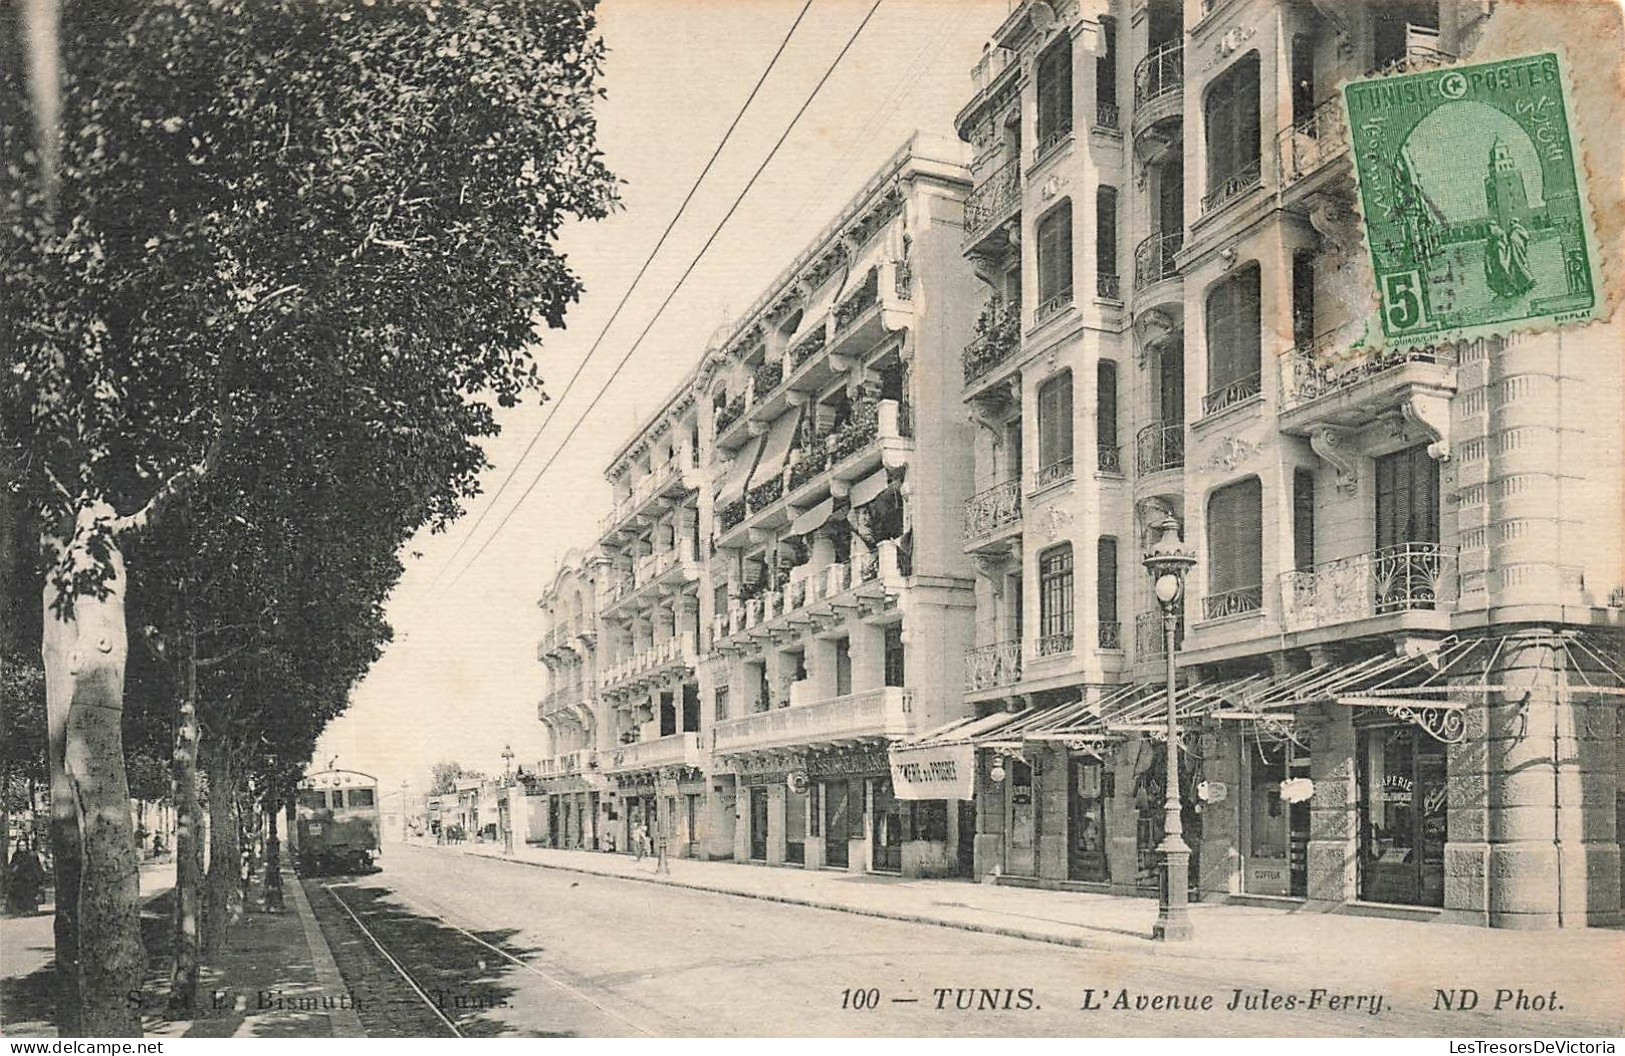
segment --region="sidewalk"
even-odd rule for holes
[[[362,1029],[353,1009],[338,1006],[346,990],[299,883],[289,869],[282,872],[286,910],[274,914],[263,911],[263,876],[256,876],[245,918],[230,930],[225,948],[200,973],[198,1005],[187,1018],[167,1019],[163,1013],[168,994],[174,866],[142,868],[142,931],[147,950],[147,973],[141,990],[145,1037],[362,1037]],[[9,1037],[55,1037],[52,1015],[52,913],[44,912],[31,917],[5,920],[0,927],[0,945],[5,951],[0,971],[0,1008],[4,1013],[4,1034]]]
[[[1196,938],[1188,943],[1167,945],[1149,939],[1157,907],[1153,899],[993,885],[961,880],[903,879],[895,876],[672,859],[668,875],[656,875],[654,862],[616,854],[523,847],[508,855],[497,846],[465,844],[452,847],[417,844],[437,851],[475,855],[532,866],[606,876],[910,922],[1133,955],[1278,966],[1288,955],[1295,965],[1317,962],[1343,969],[1352,956],[1381,976],[1405,967],[1423,945],[1435,973],[1499,963],[1569,969],[1588,963],[1620,964],[1625,956],[1625,932],[1613,929],[1577,929],[1547,932],[1512,931],[1331,913],[1289,905],[1283,908],[1204,903],[1190,905]]]

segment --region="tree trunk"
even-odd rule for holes
[[[281,808],[280,796],[274,785],[268,794],[268,808],[266,812],[267,836],[265,846],[265,864],[264,905],[267,912],[281,912],[284,908],[281,869],[281,848],[278,832],[278,815]]]
[[[184,618],[179,657],[181,694],[172,760],[173,803],[176,818],[175,851],[176,873],[173,919],[173,961],[170,983],[169,1012],[183,1016],[195,1008],[201,954],[200,950],[203,817],[199,801],[198,776],[199,726],[197,703],[196,642],[189,615]]]
[[[57,956],[59,973],[72,968],[74,990],[62,985],[61,1028],[64,1033],[96,1037],[139,1037],[140,1017],[126,996],[140,987],[145,963],[139,925],[139,888],[121,730],[127,640],[123,593],[126,583],[118,539],[96,532],[96,521],[113,516],[106,504],[81,504],[70,541],[55,540],[54,565],[44,590],[42,653],[46,675],[52,785],[52,829],[57,889]],[[72,592],[74,572],[105,569],[102,596]],[[105,549],[106,558],[98,558],[93,540]],[[57,582],[69,583],[59,594]]]
[[[236,816],[237,774],[231,751],[222,738],[213,738],[202,749],[200,758],[207,774],[209,793],[209,862],[207,880],[207,908],[204,914],[204,941],[209,955],[217,954],[223,947],[229,928],[242,919],[241,861],[238,825]]]

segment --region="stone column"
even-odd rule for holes
[[[786,858],[786,788],[782,782],[768,787],[767,834],[767,862],[771,865],[784,865]]]
[[[1203,729],[1197,736],[1202,759],[1197,779],[1228,785],[1228,796],[1224,801],[1201,804],[1201,838],[1199,850],[1199,890],[1205,894],[1232,894],[1241,892],[1241,813],[1250,806],[1250,789],[1243,787],[1240,754],[1250,746],[1238,728],[1227,729],[1222,726],[1217,729]]]
[[[1334,703],[1323,703],[1321,720],[1312,726],[1311,775],[1315,790],[1310,802],[1310,839],[1308,845],[1308,899],[1312,902],[1340,904],[1357,898],[1357,795],[1356,742],[1351,709]]]

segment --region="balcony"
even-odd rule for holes
[[[669,675],[693,668],[698,661],[690,645],[679,638],[673,637],[644,649],[635,655],[608,666],[600,673],[600,682],[605,692],[616,692],[662,681]]]
[[[1342,100],[1336,94],[1319,105],[1305,118],[1285,129],[1276,136],[1276,149],[1281,187],[1285,190],[1318,173],[1332,162],[1347,156],[1348,136]]]
[[[1038,326],[1061,314],[1065,310],[1073,304],[1073,291],[1070,286],[1068,288],[1058,291],[1041,301],[1035,309],[1034,314],[1034,325]]]
[[[1255,159],[1236,171],[1215,180],[1212,190],[1201,199],[1201,212],[1204,216],[1241,197],[1261,184],[1262,167],[1259,160]]]
[[[813,624],[821,617],[835,617],[840,610],[860,608],[864,600],[876,601],[898,593],[905,585],[910,573],[906,559],[895,540],[882,540],[872,552],[857,554],[852,562],[835,562],[791,580],[780,590],[762,590],[758,595],[733,603],[727,612],[714,615],[712,627],[712,648],[732,649],[749,639],[765,639]]]
[[[768,397],[782,383],[784,376],[783,359],[776,358],[764,362],[757,367],[752,377],[752,393],[755,401],[760,402]]]
[[[1183,422],[1164,423],[1159,421],[1151,423],[1139,430],[1136,436],[1136,469],[1139,476],[1180,469],[1185,465],[1185,426]]]
[[[1325,426],[1361,427],[1406,404],[1415,405],[1418,394],[1446,399],[1457,391],[1457,355],[1454,344],[1432,345],[1415,348],[1345,349],[1332,333],[1299,344],[1281,357],[1281,428],[1286,431],[1303,434]]]
[[[965,201],[963,245],[968,249],[1002,222],[1019,210],[1021,198],[1021,171],[1019,159],[1011,158],[979,182]]]
[[[1159,612],[1150,612],[1136,615],[1136,658],[1159,657],[1165,655],[1166,635],[1163,613]],[[1176,652],[1183,648],[1185,626],[1183,615],[1176,617],[1174,647]]]
[[[1044,635],[1034,639],[1033,650],[1033,660],[1039,661],[1072,654],[1074,647],[1074,633],[1069,631]]]
[[[984,309],[976,324],[977,335],[963,351],[962,358],[964,385],[969,386],[977,382],[1019,351],[1021,344],[1019,312],[1005,307],[997,302],[991,302]]]
[[[1072,480],[1074,475],[1073,457],[1068,456],[1056,460],[1038,469],[1034,474],[1034,491],[1039,490],[1068,481]]]
[[[1203,598],[1202,613],[1204,621],[1213,621],[1245,616],[1263,612],[1263,593],[1261,585],[1251,585],[1211,594]]]
[[[982,491],[966,501],[963,512],[963,542],[966,550],[973,550],[1003,540],[1019,531],[1022,519],[1022,499],[1020,478],[1013,478]]]
[[[1179,278],[1176,257],[1183,247],[1184,231],[1176,231],[1171,233],[1152,235],[1140,242],[1135,251],[1134,289],[1137,294],[1141,291],[1160,282]]]
[[[603,754],[608,756],[607,771],[612,773],[654,769],[671,766],[701,767],[703,759],[699,732],[684,732],[623,745]]]
[[[1204,417],[1215,415],[1232,407],[1245,403],[1261,394],[1261,373],[1255,373],[1226,384],[1204,395],[1202,405]]]
[[[568,777],[598,770],[600,763],[597,752],[591,749],[583,748],[556,755],[539,761],[537,765],[537,776],[544,779]]]
[[[715,432],[719,434],[725,431],[742,417],[746,408],[746,395],[742,392],[737,394],[721,409],[715,415]]]
[[[975,648],[966,655],[965,692],[975,692],[1013,685],[1021,680],[1022,672],[1022,640],[1018,638]]]
[[[538,706],[538,719],[545,719],[576,707],[590,702],[595,694],[595,683],[588,678],[581,681],[558,687],[543,697]]]
[[[884,687],[803,704],[796,704],[725,720],[714,724],[714,751],[720,755],[819,745],[851,745],[866,742],[907,739],[916,732],[913,710],[913,690],[900,687]]]
[[[1455,549],[1432,543],[1406,543],[1350,557],[1319,563],[1308,569],[1282,573],[1283,625],[1287,632],[1297,632],[1401,613],[1447,611],[1452,608],[1456,593],[1457,555]]]
[[[879,303],[879,268],[873,268],[867,274],[861,285],[845,300],[835,306],[834,312],[835,328],[838,334],[850,330],[857,319]]]
[[[1048,131],[1039,140],[1033,152],[1031,167],[1036,168],[1058,151],[1071,140],[1073,130],[1069,119],[1064,125]]]
[[[1147,54],[1136,66],[1134,73],[1134,112],[1132,129],[1136,138],[1160,122],[1181,118],[1183,98],[1183,40],[1177,38],[1164,43]]]

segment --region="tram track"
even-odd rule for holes
[[[569,1016],[567,1023],[537,1024],[523,1033],[572,1036],[584,1020],[609,1020],[614,1032],[653,1037],[652,1033],[560,977],[463,926],[446,907],[392,890],[373,899],[380,909],[371,908],[341,894],[354,883],[311,881],[307,886],[319,886],[339,911],[326,922],[336,961],[357,1002],[357,1012],[369,1036],[422,1036],[431,1032],[456,1037],[498,1035],[511,1032],[503,1021],[542,1015],[550,1020]],[[519,979],[494,971],[488,953],[540,983],[541,992],[520,993]],[[355,937],[345,941],[345,930]]]

